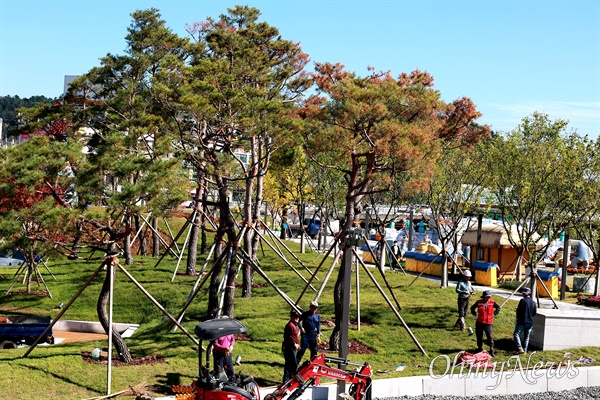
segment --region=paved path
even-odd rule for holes
[[[522,297],[518,292],[511,296],[512,292],[508,290],[499,288],[493,288],[476,284],[472,284],[473,287],[479,294],[485,290],[489,290],[493,296],[496,296],[506,298],[510,297],[511,300],[519,301]],[[598,312],[600,315],[600,310],[592,307],[587,307],[582,305],[574,304],[554,299],[554,301],[558,307],[558,309],[565,310],[588,310]],[[539,308],[555,308],[554,304],[550,298],[542,297],[539,300]],[[456,282],[449,282],[449,285],[456,286]]]

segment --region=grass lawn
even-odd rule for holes
[[[475,337],[451,328],[456,320],[456,297],[453,286],[441,290],[439,283],[420,278],[411,286],[414,276],[390,272],[384,274],[402,308],[400,314],[428,356],[423,354],[363,270],[359,269],[360,292],[356,291],[356,274],[353,278],[350,337],[374,350],[373,354],[349,354],[349,360],[358,363],[369,362],[374,371],[391,371],[374,374],[374,379],[428,374],[432,359],[441,354],[453,356],[458,352],[476,350]],[[190,339],[179,330],[169,331],[170,322],[161,312],[122,272],[117,272],[114,296],[114,322],[138,323],[141,327],[126,342],[134,356],[158,355],[167,362],[151,365],[113,366],[111,391],[117,392],[133,386],[144,389],[156,396],[172,395],[171,386],[175,384],[189,385],[196,376],[198,368],[197,348]],[[86,363],[81,355],[97,347],[107,348],[107,341],[71,343],[37,348],[25,359],[25,348],[0,351],[0,359],[5,367],[0,370],[0,390],[16,399],[63,398],[78,399],[106,395],[107,366]],[[235,317],[247,326],[250,340],[237,342],[233,356],[242,355],[242,365],[235,370],[255,377],[261,387],[279,385],[283,370],[283,356],[280,349],[283,329],[288,319],[289,307],[265,280],[256,273],[252,299],[236,298]],[[54,298],[22,294],[5,294],[12,282],[16,268],[2,268],[0,282],[0,313],[4,315],[58,315],[58,303],[67,304],[100,264],[100,260],[82,262],[50,257],[48,265],[57,279],[53,280],[42,265],[40,269]],[[126,268],[162,306],[175,316],[179,314],[193,286],[196,277],[178,276],[171,282],[177,260],[169,255],[156,267],[157,260],[150,257],[136,257],[134,264]],[[304,282],[287,264],[275,256],[268,246],[263,246],[265,252],[260,254],[261,266],[271,280],[293,299],[297,299],[304,288]],[[517,301],[509,301],[494,322],[498,361],[509,359],[513,352],[512,334]],[[101,273],[66,312],[62,319],[97,321],[96,302],[105,274]],[[192,333],[195,326],[205,315],[207,296],[203,288],[186,313],[182,324]],[[332,290],[337,273],[336,269],[319,300],[321,318],[325,321],[333,319]],[[532,359],[536,361],[561,362],[565,351],[536,352]],[[313,272],[322,258],[317,253],[297,254]],[[596,348],[572,349],[574,359],[584,356],[600,359],[600,349]],[[299,304],[306,309],[316,293],[309,289]],[[327,268],[322,268],[312,286],[319,290]],[[310,274],[289,256],[290,261],[307,280]],[[370,269],[384,291],[386,286],[376,269]],[[323,323],[324,339],[328,338],[332,328]],[[355,325],[358,318],[357,297],[360,297],[360,329]],[[13,292],[25,289],[19,281],[13,288]],[[400,364],[407,365],[403,371],[395,372],[394,367]],[[468,326],[474,327],[474,316],[467,319]],[[298,251],[298,244],[287,242],[290,248]],[[442,365],[434,365],[434,369],[440,374]],[[200,258],[199,267],[205,262]],[[180,265],[179,272],[186,268]]]

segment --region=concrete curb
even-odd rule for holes
[[[486,396],[515,395],[529,393],[542,393],[576,389],[582,387],[600,386],[600,366],[588,367],[572,363],[556,368],[547,369],[540,365],[527,365],[527,359],[521,359],[521,364],[516,362],[517,357],[513,357],[510,365],[504,364],[502,372],[499,365],[497,369],[469,371],[467,367],[461,371],[459,366],[442,376],[418,376],[372,380],[372,399],[380,399],[393,397],[431,395],[444,396],[450,395],[463,397],[476,396]],[[314,387],[310,387],[300,396],[298,400],[337,400],[337,383],[330,383]],[[261,399],[274,391],[276,387],[267,387],[260,390]],[[175,400],[174,396],[157,398],[156,400]]]
[[[96,333],[106,334],[100,322],[98,322],[71,320],[59,320],[53,327],[54,330],[61,331],[75,332]],[[125,338],[131,336],[139,326],[139,324],[113,323],[113,325],[118,332]]]
[[[438,377],[426,376],[419,376],[384,379],[377,379],[372,382],[372,399],[407,396],[436,395],[472,396],[487,395],[509,395],[529,393],[552,392],[575,389],[581,387],[600,386],[600,367],[584,367],[573,363],[554,369],[544,369],[530,365],[527,370],[527,359],[521,359],[522,368],[518,367],[514,359],[510,366],[504,365],[504,371],[496,370],[478,371],[465,369],[461,375],[460,368],[455,368],[453,373]],[[337,385],[333,383],[307,389],[300,399],[305,400],[337,400]],[[275,390],[275,388],[263,388],[261,392],[261,398]]]

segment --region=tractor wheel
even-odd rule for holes
[[[15,342],[8,340],[0,342],[0,349],[13,349],[17,348],[17,344]]]
[[[250,400],[254,399],[253,395],[245,390],[235,386],[225,385],[222,387],[222,391],[227,392],[231,392],[237,395],[246,399]],[[229,398],[234,397],[228,395],[227,397]]]

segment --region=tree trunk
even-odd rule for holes
[[[341,330],[343,306],[343,288],[345,265],[344,256],[340,263],[337,279],[333,289],[334,305],[334,319],[335,325],[329,340],[329,350],[334,351],[339,351],[341,338]]]
[[[228,250],[224,244],[223,239],[224,235],[222,229],[217,229],[217,232],[215,240],[214,257],[214,266],[211,274],[208,294],[207,317],[210,319],[216,318],[218,314],[219,302],[219,291],[218,291],[221,280],[224,261],[226,262],[226,256],[222,253]]]
[[[219,211],[220,215],[216,238],[215,255],[215,264],[209,288],[208,314],[209,318],[214,318],[218,316],[219,312],[219,286],[222,278],[223,268],[229,264],[229,272],[226,278],[225,293],[222,314],[233,318],[234,312],[235,279],[237,274],[236,261],[236,255],[237,249],[234,244],[238,241],[235,229],[235,223],[229,205],[227,180],[224,178],[216,177],[219,194]],[[223,246],[223,239],[227,238],[227,246]],[[229,251],[229,247],[231,247],[231,253],[227,254],[222,254]]]
[[[133,263],[133,256],[131,248],[131,234],[127,233],[124,238],[123,241],[124,256],[125,260],[125,265],[132,265]],[[129,217],[127,222],[126,223],[126,231],[128,231],[130,227],[130,217]]]
[[[135,231],[137,234],[137,238],[139,241],[139,246],[138,255],[144,256],[147,255],[147,243],[146,238],[143,232],[142,233],[142,228],[141,219],[139,215],[135,215],[134,218],[135,227]]]
[[[340,226],[339,239],[339,246],[343,255],[346,246],[346,242],[352,230],[354,221],[362,200],[363,195],[358,193],[354,190],[358,177],[355,172],[348,180],[348,188],[346,196],[346,201],[343,225]],[[344,290],[350,290],[350,288],[344,288],[344,272],[346,269],[345,261],[346,257],[342,257],[342,259],[336,283],[333,292],[334,298],[335,326],[330,337],[330,350],[339,351],[341,338],[342,320],[344,308],[351,306],[348,304],[343,304],[343,294]],[[347,271],[351,271],[351,267]],[[348,327],[343,328],[348,330]],[[357,171],[355,167],[354,171]]]
[[[246,178],[246,197],[244,207],[244,222],[253,221],[253,210],[252,212],[254,184],[255,180],[254,178]],[[242,297],[246,298],[250,298],[252,294],[252,287],[251,289],[252,280],[251,271],[252,269],[248,261],[244,261],[242,265]],[[243,247],[250,260],[255,260],[255,255],[253,249],[252,241],[254,236],[254,231],[250,226],[244,231]]]
[[[107,335],[109,331],[109,320],[106,309],[108,303],[110,292],[110,283],[114,267],[110,266],[110,261],[107,265],[107,273],[97,303],[97,312],[99,320]],[[130,352],[122,337],[113,325],[112,334],[112,341],[118,353],[120,361],[127,363],[132,362],[132,357]]]
[[[263,198],[264,178],[266,175],[268,169],[270,157],[267,155],[264,161],[261,165],[261,168],[256,180],[256,190],[252,216],[253,226],[259,229],[261,218],[261,208],[263,204]],[[241,297],[247,297],[251,297],[251,286],[254,276],[254,269],[249,265],[244,265],[244,285],[248,285],[248,290],[245,296],[243,292]],[[251,246],[253,258],[253,261],[257,261],[258,248],[260,240],[260,236],[254,231],[251,240]],[[267,209],[265,205],[265,218],[267,213]]]
[[[81,218],[77,220],[76,225],[76,231],[72,248],[70,253],[67,258],[70,259],[77,259],[83,236],[83,224],[84,222],[82,218]]]
[[[208,244],[206,230],[207,217],[209,210],[207,203],[208,197],[207,190],[203,190],[202,195],[202,208],[203,212],[201,216],[201,241],[200,250],[201,254],[206,254],[208,248]]]
[[[154,216],[152,218],[152,225],[153,229],[152,238],[153,239],[152,244],[152,257],[156,258],[160,257],[160,242],[158,232],[158,217]]]
[[[188,244],[188,250],[186,268],[186,275],[192,276],[197,274],[197,264],[198,242],[200,227],[199,229],[200,219],[200,213],[196,212],[192,221],[191,231],[190,232]],[[199,209],[200,205],[199,200],[194,203],[194,207]]]
[[[445,238],[444,239],[441,235],[440,238],[443,256],[442,259],[442,265],[441,288],[447,288],[448,286],[448,255],[446,251],[446,246],[447,246]]]
[[[192,223],[188,244],[188,251],[186,269],[186,275],[192,276],[197,274],[197,264],[198,242],[200,228],[199,228],[201,216],[200,210],[203,193],[202,184],[199,184],[196,189],[194,205],[194,217],[191,223]]]
[[[33,260],[34,259],[33,255],[33,251],[30,249],[26,250],[28,251],[23,250],[23,255],[25,259],[24,261],[26,264],[27,277],[26,284],[26,290],[27,294],[31,294],[31,285],[33,277],[36,273]],[[37,274],[36,276],[36,281],[37,279]]]
[[[247,172],[245,181],[246,185],[245,191],[244,218],[245,223],[251,222],[256,224],[255,214],[257,205],[254,201],[254,194],[257,183],[257,178],[259,174],[260,148],[260,139],[253,135],[250,140],[251,142],[251,165]],[[242,267],[242,297],[246,298],[250,298],[252,294],[252,269],[248,261],[244,261]],[[255,250],[256,247],[252,244],[256,233],[251,229],[247,229],[244,234],[243,242],[244,250],[252,262],[256,259]]]

